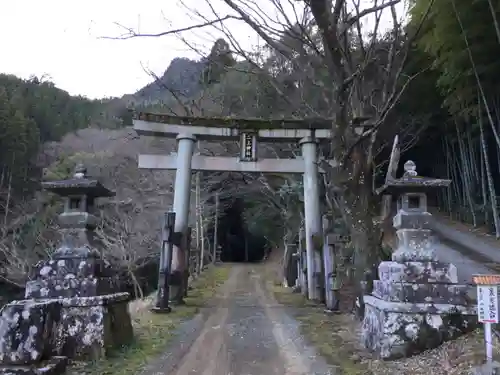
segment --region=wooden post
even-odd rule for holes
[[[245,262],[247,262],[249,261],[248,246],[248,239],[247,234],[249,233],[245,231],[244,238],[244,244],[245,258]]]
[[[201,236],[201,242],[200,261],[200,272],[202,272],[204,267],[205,246],[205,225],[203,215],[203,210],[200,210],[200,216]]]
[[[203,236],[201,218],[200,187],[200,175],[201,171],[196,173],[195,193],[196,209],[195,208],[196,214],[196,249],[197,251],[196,256],[198,257],[200,256],[201,252],[201,237]],[[199,275],[201,271],[201,263],[199,258],[197,258],[195,274]]]
[[[215,264],[216,262],[216,258],[218,243],[218,232],[219,204],[219,192],[216,192],[215,197],[215,218],[214,229],[213,254],[212,263]]]
[[[183,296],[187,298],[189,284],[188,286],[188,284],[191,268],[192,263],[191,260],[191,242],[192,228],[188,227],[184,238],[183,239],[183,245],[185,249],[185,259],[186,269],[183,276]]]
[[[175,218],[175,212],[169,212],[164,214],[162,229],[162,246],[160,255],[158,291],[155,303],[152,309],[154,312],[167,313],[171,311],[169,304],[169,278],[171,270],[171,266],[173,247],[174,228]]]

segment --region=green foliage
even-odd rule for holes
[[[101,151],[99,152],[90,153],[82,152],[78,152],[68,155],[61,155],[58,160],[53,163],[47,168],[45,168],[43,178],[48,181],[53,180],[61,180],[71,178],[74,172],[75,167],[79,162],[89,166],[93,169],[104,167],[103,162],[108,158],[112,157],[112,155],[106,151]]]
[[[200,61],[195,61],[185,58],[176,57],[171,62],[164,74],[160,77],[154,77],[154,81],[142,88],[133,95],[134,106],[148,105],[162,105],[166,108],[173,103],[176,103],[178,99],[183,100],[193,97],[201,89],[200,78],[205,64]]]
[[[221,79],[220,84],[211,88],[211,94],[220,104],[223,116],[237,116],[263,118],[268,118],[277,111],[283,101],[274,88],[270,85],[269,78],[261,71],[248,62],[241,62],[236,65],[235,69],[231,70]]]
[[[0,88],[0,171],[2,184],[6,183],[6,176],[10,185],[16,189],[25,189],[24,182],[29,173],[30,160],[35,157],[38,150],[39,142],[39,131],[35,121],[25,116],[23,112],[10,101],[5,88]]]
[[[18,195],[30,194],[38,184],[40,173],[39,169],[34,165],[41,143],[48,141],[56,141],[69,132],[88,127],[92,125],[115,127],[120,121],[105,111],[108,100],[91,100],[81,97],[75,97],[56,87],[50,82],[41,80],[35,77],[28,80],[24,80],[11,75],[0,74],[0,201],[13,192]],[[2,195],[2,189],[7,189],[6,193]]]
[[[23,80],[11,75],[0,74],[0,87],[3,87],[5,94],[10,105],[18,111],[25,117],[34,121],[38,129],[39,137],[41,142],[58,140],[63,136],[69,132],[87,127],[92,124],[92,120],[99,118],[102,114],[104,106],[101,101],[87,99],[83,97],[74,97],[70,95],[65,91],[55,87],[53,83],[49,82],[40,82],[40,79]]]
[[[50,166],[44,170],[44,180],[49,181],[61,180],[66,179],[71,177],[71,173],[75,166],[74,155],[73,157],[65,155],[67,156],[62,156],[55,162]]]
[[[478,99],[478,84],[475,74],[475,69],[486,95],[492,98],[498,98],[500,79],[498,72],[500,68],[500,64],[497,57],[500,53],[500,45],[495,28],[494,18],[487,1],[472,0],[444,0],[434,2],[418,42],[419,47],[428,54],[433,68],[438,72],[437,85],[445,99],[445,103],[451,112],[464,115],[468,115],[476,111]],[[430,0],[416,0],[411,12],[412,20],[415,24],[419,21],[429,5]],[[496,15],[500,9],[500,0],[490,0]]]
[[[207,58],[208,61],[204,70],[202,74],[202,84],[206,85],[210,85],[214,83],[220,82],[221,78],[229,68],[234,66],[236,63],[236,61],[232,55],[230,48],[227,42],[223,39],[218,39],[214,44],[208,57]]]

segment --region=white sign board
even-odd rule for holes
[[[484,329],[486,349],[486,357],[487,363],[492,363],[493,359],[492,328],[492,324],[498,323],[498,285],[500,285],[500,275],[473,275],[473,282],[477,285],[478,317],[479,322],[484,323]]]
[[[478,312],[478,318],[479,322],[484,323],[498,323],[498,287],[495,285],[478,285],[477,288]]]

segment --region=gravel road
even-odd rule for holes
[[[312,375],[334,374],[323,359],[315,354],[314,349],[306,345],[299,332],[297,322],[286,313],[285,309],[278,305],[264,289],[261,279],[261,265],[233,265],[229,278],[219,291],[215,306],[197,330],[195,337],[180,358],[171,358],[177,363],[169,368],[168,373],[174,375]],[[157,374],[164,373],[164,368],[161,372],[157,370],[151,373]]]

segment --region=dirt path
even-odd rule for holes
[[[311,348],[305,346],[298,334],[297,325],[273,299],[266,294],[261,284],[260,266],[242,265],[235,265],[232,269],[230,277],[220,290],[215,309],[206,321],[198,336],[185,356],[181,359],[172,375],[292,375],[333,374],[322,360],[314,355]]]

